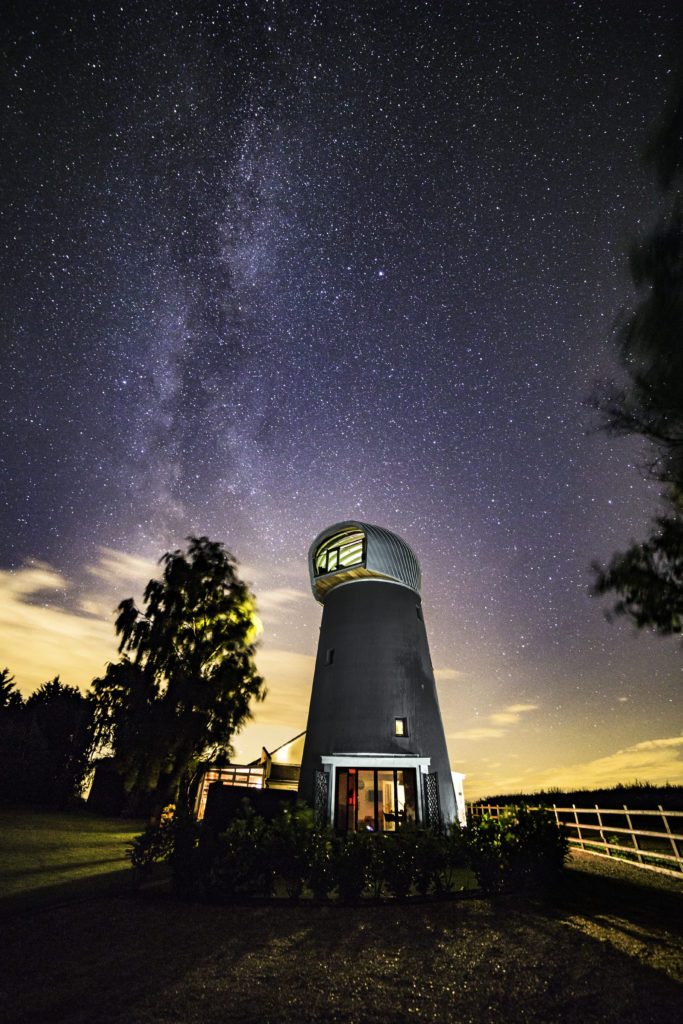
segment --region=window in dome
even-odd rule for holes
[[[324,541],[318,548],[314,557],[315,577],[363,564],[366,556],[366,541],[364,533],[356,529],[351,529],[336,534]]]

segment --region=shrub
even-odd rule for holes
[[[437,834],[427,828],[416,831],[416,845],[414,865],[414,883],[417,890],[423,897],[431,891],[438,893],[451,890],[453,883],[455,869],[466,865],[466,859],[463,855],[461,844],[456,843],[455,834],[460,832],[459,826],[455,824],[445,832]]]
[[[182,813],[176,812],[172,824],[172,849],[168,858],[172,871],[172,884],[174,893],[184,899],[202,898],[205,894],[209,863],[207,856],[206,841],[208,834],[191,813],[186,811]]]
[[[130,860],[133,868],[138,876],[148,874],[153,864],[167,860],[173,852],[175,837],[174,823],[175,815],[175,805],[169,805],[163,809],[158,823],[148,825],[144,832],[135,838],[126,850],[126,855]]]
[[[419,833],[415,830],[405,827],[393,833],[386,833],[375,838],[380,853],[379,864],[381,872],[380,880],[383,880],[389,893],[399,899],[404,899],[408,895],[416,875],[416,868],[419,857],[417,850]]]
[[[469,826],[467,836],[468,861],[480,885],[485,892],[491,892],[503,887],[506,881],[507,857],[503,848],[504,830],[500,821],[485,815]]]
[[[309,839],[309,859],[307,883],[315,899],[325,899],[331,891],[335,888],[336,882],[334,866],[332,833],[330,829],[317,827],[311,832]]]
[[[566,831],[563,826],[558,826],[546,809],[533,810],[521,805],[516,811],[512,824],[512,830],[514,837],[512,861],[513,881],[517,887],[532,887],[536,889],[544,889],[556,883],[562,871],[569,849]]]
[[[467,829],[460,826],[459,822],[455,821],[449,825],[443,840],[444,857],[445,861],[443,869],[436,879],[436,886],[448,891],[452,889],[455,879],[456,873],[469,866],[470,862],[467,839]]]
[[[235,818],[218,837],[209,877],[210,886],[220,893],[230,897],[241,895],[269,895],[273,892],[274,878],[271,835],[266,822],[247,805],[242,816]]]
[[[341,836],[315,825],[312,810],[301,804],[285,809],[269,824],[246,801],[242,813],[217,837],[188,814],[178,815],[173,807],[166,808],[158,825],[150,826],[134,842],[127,853],[138,875],[147,871],[158,861],[170,860],[174,893],[192,899],[213,891],[226,897],[271,895],[279,877],[289,898],[299,898],[307,885],[316,899],[324,899],[336,886],[341,902],[354,903],[367,889],[378,898],[384,890],[398,899],[405,899],[413,887],[423,895],[452,889],[456,871],[470,865],[482,889],[488,893],[524,888],[542,890],[556,882],[568,852],[568,840],[547,811],[508,807],[497,820],[484,815],[464,830],[455,823],[440,833],[408,825],[392,833],[351,832]]]
[[[485,892],[494,892],[506,889],[545,888],[557,880],[567,855],[568,843],[563,829],[557,825],[546,810],[531,810],[523,806],[518,808],[506,808],[497,820],[485,815],[471,824],[467,832],[466,841],[470,865],[480,885]]]
[[[314,826],[313,811],[301,802],[290,808],[284,808],[280,815],[271,823],[269,840],[273,866],[283,883],[288,896],[293,899],[299,897],[310,872],[312,837]]]
[[[340,899],[347,904],[357,902],[370,880],[370,870],[373,852],[372,843],[376,837],[364,831],[347,833],[336,840],[333,849],[333,865],[334,875]]]

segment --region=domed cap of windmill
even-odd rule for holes
[[[338,585],[370,579],[378,579],[406,586],[420,596],[421,572],[417,557],[407,543],[395,534],[381,527],[354,521],[345,521],[331,526],[319,533],[311,545],[308,556],[311,584],[314,597],[323,604],[327,593]]]

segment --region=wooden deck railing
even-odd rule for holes
[[[683,811],[666,811],[660,806],[655,810],[629,809],[625,804],[621,809],[593,807],[561,807],[554,804],[543,808],[554,816],[556,822],[565,826],[571,848],[594,855],[628,860],[637,866],[649,870],[676,876],[683,875],[683,837],[678,826],[683,826]],[[507,805],[468,804],[468,816],[473,817],[487,815],[496,819]]]

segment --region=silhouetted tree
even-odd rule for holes
[[[263,700],[265,686],[254,665],[254,642],[257,630],[253,597],[237,575],[235,559],[218,543],[191,536],[187,552],[166,553],[161,560],[164,566],[161,580],[150,580],[144,593],[145,611],[138,610],[132,598],[120,603],[116,623],[122,657],[118,663],[109,665],[105,676],[93,682],[99,741],[110,745],[129,792],[153,794],[159,804],[185,798],[187,787],[200,761],[231,756],[231,738],[250,715],[250,699]]]
[[[683,625],[683,194],[683,78],[681,74],[645,155],[654,168],[661,188],[670,200],[670,213],[631,254],[631,274],[643,297],[618,334],[621,359],[631,381],[627,390],[604,394],[597,402],[605,417],[605,429],[615,434],[638,434],[650,441],[655,455],[648,471],[662,484],[663,514],[655,518],[649,538],[615,554],[607,567],[594,565],[596,595],[617,594],[614,612],[630,616],[637,626],[654,628],[663,635],[680,633]]]
[[[89,767],[93,744],[93,703],[76,687],[62,684],[58,676],[43,684],[24,702],[24,716],[28,750],[27,785],[27,797],[35,802],[64,807],[79,796]]]
[[[93,736],[93,705],[78,689],[61,683],[58,677],[40,687],[24,701],[15,689],[9,672],[5,669],[0,674],[0,778],[2,782],[1,796],[4,802],[30,802],[63,808],[79,796],[89,767]]]
[[[0,673],[0,802],[5,803],[19,801],[23,798],[23,789],[25,774],[25,766],[24,759],[26,754],[24,712],[23,700],[8,669],[4,668]]]
[[[0,673],[0,713],[4,711],[13,711],[19,708],[23,703],[21,695],[17,689],[13,678],[8,668],[4,668]]]

